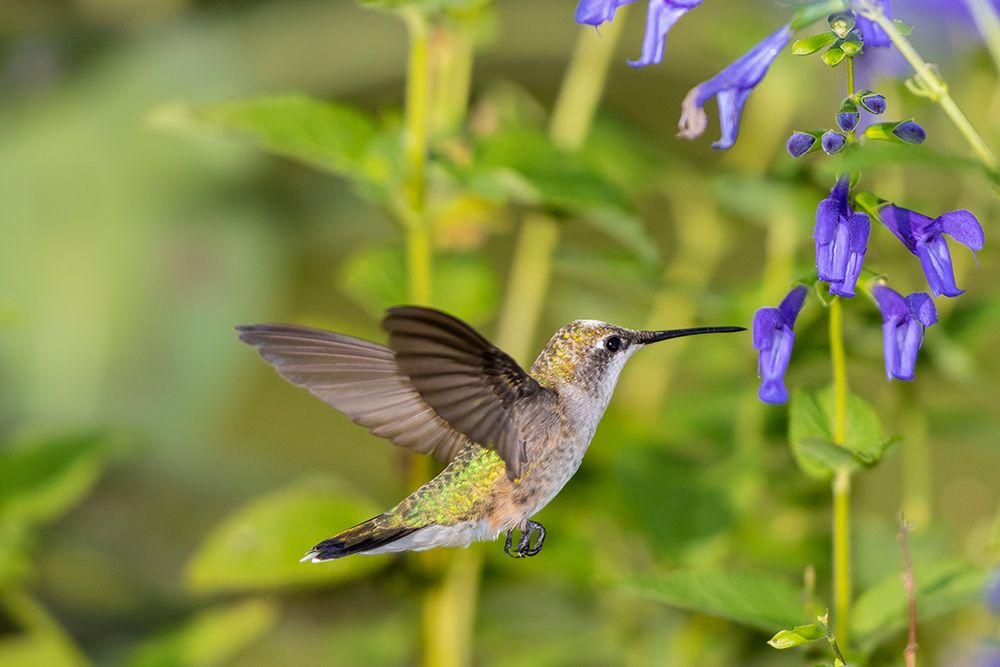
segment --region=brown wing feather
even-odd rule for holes
[[[251,345],[289,381],[306,389],[376,435],[387,438],[395,444],[420,453],[428,453],[445,462],[451,461],[469,440],[465,434],[454,429],[426,402],[398,367],[392,350],[377,344],[337,333],[291,325],[249,325],[238,327],[240,339]]]
[[[546,391],[511,358],[466,324],[442,312],[420,307],[407,306],[390,309],[382,325],[389,334],[389,347],[395,352],[397,365],[428,404],[455,429],[482,445],[496,449],[507,465],[508,477],[519,477],[526,462],[524,442],[520,432],[520,416],[523,410]]]

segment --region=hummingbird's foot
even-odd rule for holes
[[[514,558],[530,557],[536,555],[541,551],[546,533],[544,527],[539,523],[531,521],[527,521],[524,528],[521,530],[521,534],[516,551],[511,551],[514,528],[508,530],[504,550],[507,555]],[[535,545],[531,548],[531,542],[533,536],[535,540]]]

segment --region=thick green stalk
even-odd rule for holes
[[[994,179],[1000,180],[1000,162],[950,95],[946,84],[935,70],[927,63],[922,58],[911,44],[879,7],[867,6],[861,10],[862,15],[878,24],[886,33],[896,47],[917,73],[918,84],[922,84],[931,100],[940,105],[942,109],[966,140],[979,160]]]
[[[403,13],[410,39],[405,109],[404,146],[405,174],[404,195],[407,210],[403,222],[406,232],[409,297],[412,304],[429,304],[432,299],[431,281],[432,271],[432,255],[429,231],[425,211],[426,189],[426,167],[430,97],[430,84],[428,26],[425,16],[415,10],[408,10]]]
[[[527,360],[541,314],[548,288],[553,255],[558,242],[559,223],[549,215],[533,211],[525,217],[516,246],[498,328],[497,343],[517,360]],[[591,30],[582,30],[556,101],[549,128],[553,142],[569,151],[578,150],[585,141],[603,91],[608,69],[628,13],[626,7],[618,11],[615,21],[605,26],[601,35]]]
[[[835,634],[841,642],[847,643],[851,600],[850,523],[850,499],[851,481],[849,469],[841,469],[836,474],[832,484],[833,502],[833,576],[834,622]],[[844,444],[846,440],[847,399],[848,393],[846,365],[843,336],[842,305],[839,297],[834,297],[829,307],[829,327],[834,396],[833,436],[836,444]]]

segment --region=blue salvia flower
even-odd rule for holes
[[[879,26],[870,20],[858,14],[856,17],[856,25],[861,34],[863,42],[865,47],[887,47],[891,46],[891,40],[885,31]],[[877,0],[877,3],[881,5],[884,13],[888,18],[892,18],[888,0]]]
[[[707,127],[707,118],[703,108],[705,103],[713,97],[717,97],[722,137],[712,144],[712,148],[729,149],[737,139],[742,111],[751,92],[761,81],[779,52],[787,45],[792,33],[789,25],[784,25],[712,78],[694,87],[685,97],[677,135],[691,140],[702,135]]]
[[[759,392],[760,399],[765,403],[779,404],[788,401],[788,392],[784,381],[794,342],[793,327],[798,314],[802,307],[807,293],[806,287],[798,286],[789,293],[777,308],[771,307],[760,308],[755,313],[752,326],[753,347],[759,351],[758,373],[762,380]]]
[[[888,379],[912,380],[918,351],[922,343],[925,328],[937,322],[936,310],[932,299],[927,293],[913,293],[904,298],[898,293],[885,285],[877,285],[872,292],[883,315],[884,355],[886,374]]]
[[[932,292],[936,296],[957,296],[965,292],[956,286],[950,250],[944,237],[945,233],[974,252],[982,250],[985,241],[983,229],[974,215],[966,210],[951,211],[933,219],[922,214],[891,204],[882,207],[879,212],[883,224],[891,230],[920,261]]]
[[[870,219],[866,214],[853,212],[848,204],[849,182],[847,175],[838,179],[828,198],[822,200],[817,208],[814,232],[817,272],[819,278],[830,283],[830,293],[846,297],[853,297],[866,253],[870,229]]]
[[[671,27],[688,11],[701,4],[702,0],[648,0],[647,20],[641,58],[628,61],[631,66],[639,67],[662,62],[666,36]],[[598,26],[603,23],[612,21],[618,7],[632,2],[635,0],[580,0],[577,7],[575,19],[577,23]]]

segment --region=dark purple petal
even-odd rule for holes
[[[787,326],[776,330],[772,344],[768,349],[760,351],[759,364],[759,371],[762,381],[759,391],[759,397],[764,402],[774,404],[785,403],[788,399],[788,393],[784,380],[794,343],[794,332]]]
[[[816,137],[810,134],[802,132],[794,132],[789,139],[786,146],[788,153],[793,157],[798,158],[810,151],[816,141]]]
[[[843,134],[832,130],[826,132],[822,137],[822,147],[825,153],[832,155],[841,151],[847,145],[847,137]]]
[[[850,179],[846,176],[841,176],[836,182],[830,193],[829,198],[837,202],[840,207],[840,215],[845,217],[849,214],[848,203],[848,198],[850,187]]]
[[[634,2],[634,0],[580,0],[576,10],[575,21],[579,24],[591,25],[596,27],[603,23],[612,21],[616,10],[620,6]]]
[[[900,354],[896,336],[897,324],[895,320],[883,322],[884,363],[887,379],[891,381],[894,378],[896,371],[899,367],[899,360]]]
[[[905,297],[905,301],[911,313],[915,317],[925,326],[931,326],[937,322],[937,317],[936,308],[932,298],[926,293],[921,292],[911,294]]]
[[[896,358],[896,364],[892,375],[898,380],[913,380],[917,355],[923,339],[923,326],[915,319],[907,319],[904,324],[897,326],[895,331],[896,343],[899,352]]]
[[[814,231],[817,271],[819,279],[829,281],[842,281],[846,273],[849,230],[842,223],[843,218],[850,215],[847,199],[849,190],[849,179],[845,176],[838,179],[831,191],[829,197],[821,201],[817,208],[816,221]]]
[[[847,132],[853,131],[857,126],[860,120],[860,113],[856,111],[851,112],[842,112],[837,114],[836,118],[838,126],[842,131]]]
[[[885,112],[887,105],[885,97],[879,94],[872,93],[874,94],[863,95],[859,101],[863,108],[875,115],[879,115]]]
[[[926,132],[922,126],[911,120],[907,120],[899,123],[893,128],[892,133],[901,140],[907,143],[914,144],[922,144],[926,138]]]
[[[717,96],[717,102],[720,119],[721,133],[720,139],[712,143],[712,149],[726,150],[734,145],[738,136],[741,115],[746,102],[752,90],[723,90]]]
[[[934,220],[913,211],[890,204],[881,208],[879,212],[880,218],[884,225],[898,237],[911,252],[916,253],[916,240],[913,229],[924,231]]]
[[[876,285],[873,289],[873,295],[879,307],[883,317],[884,322],[888,323],[902,320],[910,315],[910,310],[903,297],[894,290],[884,285]]]
[[[839,281],[832,281],[830,287],[830,293],[849,298],[855,295],[856,285],[860,275],[867,250],[867,244],[870,232],[870,221],[867,215],[860,213],[854,213],[845,225],[849,232],[848,247],[849,251],[843,279]]]
[[[753,346],[757,351],[769,348],[772,343],[775,331],[780,325],[781,316],[777,308],[768,307],[758,309],[755,313],[752,325]]]
[[[946,213],[938,217],[936,221],[940,226],[941,231],[951,236],[957,241],[975,252],[982,250],[985,241],[983,229],[976,217],[970,212],[966,210],[959,210]]]
[[[945,239],[940,235],[933,235],[924,240],[918,241],[916,248],[916,253],[919,258],[932,293],[936,296],[957,296],[965,292],[956,285],[950,252]]]
[[[647,17],[641,57],[637,60],[631,60],[627,63],[634,67],[640,67],[661,62],[663,57],[666,35],[673,26],[685,13],[699,4],[703,0],[649,0]]]
[[[801,285],[790,291],[779,305],[778,309],[784,319],[783,324],[789,327],[793,327],[798,315],[804,304],[808,291],[805,286]]]
[[[870,219],[868,215],[864,213],[853,213],[849,219],[850,235],[850,252],[865,254],[867,251],[868,240],[870,235]]]

